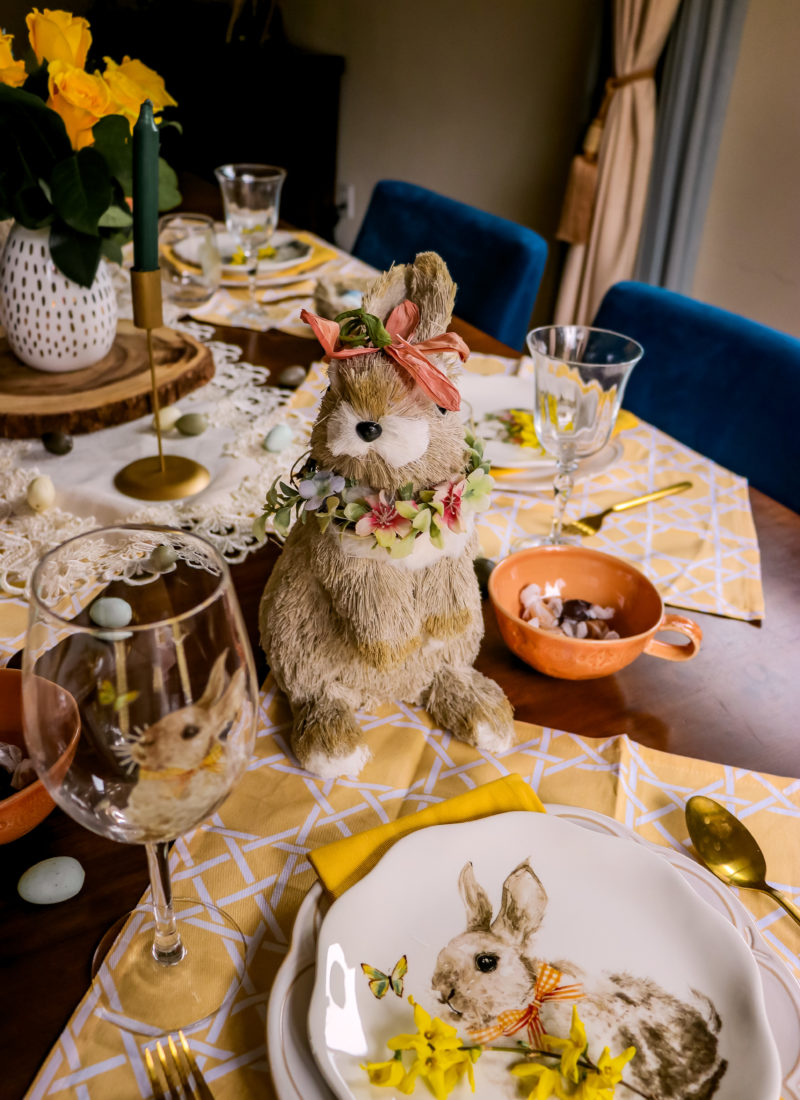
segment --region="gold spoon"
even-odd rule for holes
[[[800,926],[800,910],[766,881],[766,863],[764,855],[752,834],[737,818],[721,805],[708,797],[699,795],[689,798],[685,808],[685,816],[689,834],[701,862],[727,885],[762,891],[770,895]]]

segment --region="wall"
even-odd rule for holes
[[[599,66],[603,5],[596,0],[284,0],[282,7],[288,38],[302,47],[344,55],[346,61],[340,116],[338,179],[356,190],[354,216],[339,223],[338,241],[347,248],[353,241],[376,180],[401,177],[532,227],[551,242],[551,257],[534,314],[536,322],[550,321],[563,245],[552,241],[570,160],[588,120]]]
[[[800,67],[797,62],[797,46],[800,41],[800,4],[795,0],[750,0],[692,287],[692,295],[800,337],[800,205],[797,188],[800,177]]]

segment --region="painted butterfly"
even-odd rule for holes
[[[377,999],[381,999],[390,989],[400,998],[403,994],[403,979],[407,971],[407,958],[404,954],[392,971],[391,976],[365,963],[360,964],[369,981],[370,990]]]

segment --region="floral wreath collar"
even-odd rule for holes
[[[271,517],[275,531],[282,539],[287,536],[294,519],[305,523],[309,515],[315,515],[322,532],[332,525],[341,533],[371,540],[371,545],[383,547],[393,559],[411,555],[417,539],[427,535],[436,549],[443,549],[446,530],[464,533],[468,514],[485,511],[489,506],[489,495],[494,483],[489,473],[489,462],[483,456],[483,443],[468,432],[464,434],[469,456],[461,476],[415,492],[410,482],[395,493],[370,488],[328,469],[320,469],[312,458],[301,459],[302,465],[291,472],[288,482],[276,478],[267,494],[265,509],[252,528],[259,541],[265,539],[267,522]]]

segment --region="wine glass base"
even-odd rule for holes
[[[582,540],[580,536],[567,535],[562,532],[556,538],[552,534],[537,536],[532,536],[515,542],[511,549],[512,554],[522,550],[548,546],[555,546],[568,545],[572,546],[581,544]]]
[[[188,1030],[208,1021],[236,995],[243,977],[246,946],[244,934],[234,920],[222,910],[193,899],[175,898],[173,906],[184,951],[183,958],[171,965],[160,964],[153,955],[154,920],[150,906],[140,906],[121,917],[108,931],[98,945],[92,964],[93,990],[99,993],[96,1012],[123,1030],[153,1036]]]
[[[243,306],[235,311],[228,319],[229,324],[245,326],[253,324],[264,328],[268,327],[270,323],[270,319],[267,310],[263,307],[257,304],[249,304]]]

